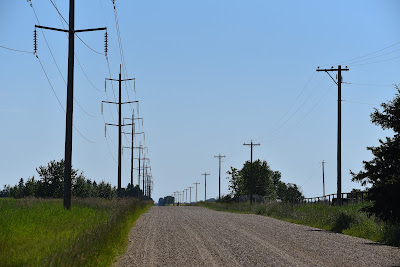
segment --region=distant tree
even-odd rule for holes
[[[33,175],[31,178],[28,178],[25,184],[24,191],[24,196],[35,196],[36,189],[37,185],[37,181],[35,179]]]
[[[371,151],[374,157],[369,161],[363,161],[364,166],[364,170],[357,173],[350,171],[353,181],[358,181],[364,186],[368,184],[372,185],[368,191],[370,200],[373,200],[373,206],[363,209],[370,214],[374,214],[383,220],[400,221],[400,156],[400,91],[399,86],[395,86],[397,91],[393,100],[386,103],[381,103],[382,111],[375,109],[371,116],[372,123],[381,126],[384,130],[389,129],[394,131],[394,137],[388,137],[384,140],[379,140],[380,145],[376,147],[367,147],[368,150]]]
[[[102,181],[98,184],[97,189],[98,194],[97,197],[105,198],[106,199],[110,199],[112,198],[114,194],[113,193],[113,189],[111,186],[111,184],[104,182],[106,181]],[[115,192],[115,187],[114,190]]]
[[[89,179],[86,179],[82,174],[77,176],[72,186],[72,194],[74,197],[85,198],[91,196],[91,183]]]

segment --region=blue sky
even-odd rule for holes
[[[227,193],[229,185],[225,173],[231,165],[239,169],[250,156],[250,149],[242,145],[253,140],[262,144],[254,149],[254,157],[267,161],[273,170],[282,171],[282,181],[298,184],[307,197],[322,195],[322,160],[326,161],[326,193],[336,193],[337,87],[325,73],[315,71],[317,66],[348,65],[351,71],[343,73],[345,83],[342,89],[342,172],[344,193],[360,186],[350,181],[349,170],[357,171],[362,168],[362,161],[372,158],[365,146],[378,145],[378,139],[393,134],[370,123],[369,114],[381,103],[393,98],[395,90],[391,84],[400,83],[399,2],[395,1],[184,1],[116,1],[127,78],[136,77],[136,94],[131,83],[123,87],[123,100],[139,100],[139,115],[144,118],[143,127],[154,180],[154,199],[183,190],[197,181],[201,183],[199,197],[203,197],[205,171],[212,174],[207,178],[207,197],[215,197],[218,193],[218,160],[213,157],[220,153],[226,156],[223,163],[222,193]],[[0,183],[12,185],[35,174],[35,167],[64,157],[65,115],[56,98],[36,57],[32,54],[0,49],[1,64],[0,115],[1,130]],[[90,143],[74,130],[73,141],[73,167],[82,170],[88,178],[107,181],[117,185],[117,128],[108,127],[107,140],[104,136],[104,121],[116,124],[117,112],[115,108],[104,106],[103,116],[100,112],[101,100],[113,100],[111,84],[107,84],[107,97],[104,91],[104,78],[109,76],[106,56],[95,53],[76,38],[76,55],[83,69],[75,62],[75,98],[85,111],[74,105],[74,124]],[[34,26],[37,22],[33,10],[26,1],[1,1],[0,6],[0,46],[32,52]],[[76,29],[107,26],[110,42],[109,61],[112,78],[117,77],[121,60],[112,1],[76,1]],[[47,46],[41,31],[38,31],[38,55],[62,105],[66,104],[66,87]],[[63,77],[67,78],[67,37],[63,32],[43,31]],[[62,28],[62,22],[51,2],[32,0],[41,25]],[[78,34],[94,50],[103,52],[103,31]],[[129,152],[124,150],[122,185],[126,185],[130,178]],[[62,15],[68,20],[68,1],[53,0]],[[136,104],[123,109],[124,117],[130,117],[133,108],[138,111]]]

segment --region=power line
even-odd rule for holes
[[[366,61],[380,57],[391,54],[395,52],[400,51],[400,49],[396,49],[396,50],[391,51],[383,54],[368,58],[364,59],[349,63],[348,65],[353,66],[354,66],[355,63],[363,62]]]
[[[269,135],[275,132],[282,127],[296,115],[297,113],[314,94],[317,90],[321,84],[325,77],[322,77],[322,78],[319,82],[314,88],[309,95],[292,114],[291,116],[287,118],[284,122],[280,124],[280,123],[285,116],[282,116],[273,127],[272,127],[262,136],[254,140],[259,140],[264,138]],[[289,113],[287,112],[286,112],[285,115]],[[289,111],[291,109],[290,107]]]
[[[335,63],[336,64],[331,64],[321,65],[324,66],[330,66],[334,65],[343,64],[349,62],[354,61],[358,59],[366,57],[380,52],[390,48],[396,46],[400,44],[400,42],[397,42],[397,43],[390,45],[386,47],[370,53],[366,54],[365,55],[354,58],[347,60]]]
[[[64,112],[65,114],[66,112],[66,111],[57,95],[51,82],[50,81],[50,80],[38,55],[36,53],[36,58],[37,58],[40,64],[48,82],[58,102],[60,106]],[[75,125],[72,125],[79,134],[83,138],[87,141],[91,143],[97,143],[95,142],[90,140],[81,133]]]
[[[370,84],[360,83],[346,82],[342,82],[343,84],[350,85],[368,86],[372,86],[385,87],[392,87],[393,85],[392,83],[391,85],[385,84]]]
[[[27,51],[14,49],[12,48],[7,47],[0,45],[1,48],[17,52],[25,53],[29,53],[34,54],[34,52]]]
[[[122,65],[123,65],[124,75],[125,77],[129,76],[127,74],[126,64],[123,50],[121,34],[120,35],[120,30],[119,23],[115,1],[113,1],[114,15],[117,33],[119,45],[121,61]],[[128,99],[130,102],[129,93],[127,89],[127,85],[125,83],[125,87]],[[128,80],[128,84],[131,90],[132,90],[132,88],[130,83]],[[135,100],[136,98],[136,92],[134,89],[135,93]],[[133,110],[132,106],[130,104],[131,109]]]
[[[74,30],[74,35],[86,46],[91,50],[96,53],[101,55],[105,55],[105,53],[102,53],[97,51],[91,47],[78,36]],[[53,4],[53,5],[56,10],[61,18],[63,19],[69,28],[70,28],[68,23],[64,17],[62,15],[55,4],[52,0],[49,1]]]
[[[384,62],[395,59],[400,58],[400,56],[397,56],[395,57],[383,60],[381,60],[373,62],[366,63],[360,64],[350,65],[354,67],[356,66],[360,66],[374,64]]]
[[[41,31],[45,41],[47,47],[49,51],[59,73],[65,85],[67,85],[67,83],[60,69],[52,51],[45,35],[42,28],[40,28]],[[89,116],[94,118],[97,117],[97,116],[89,114],[86,110],[84,110],[82,106],[80,104],[76,99],[77,98],[73,97],[74,101],[78,104],[78,106],[83,112]],[[40,26],[40,22],[37,15],[32,3],[30,5],[32,8],[35,15],[37,21]],[[78,60],[79,66],[80,64]]]

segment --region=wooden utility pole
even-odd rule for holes
[[[328,163],[323,160],[321,163],[322,163],[322,171],[323,177],[322,175],[323,181],[323,195],[325,201],[325,186],[324,171],[324,167],[325,163]]]
[[[221,154],[217,155],[219,156],[214,156],[214,158],[218,158],[219,160],[219,200],[221,200],[221,159],[227,156],[223,155],[225,156],[221,156]]]
[[[67,92],[66,117],[65,151],[64,164],[64,195],[63,204],[65,209],[70,210],[71,208],[71,184],[72,162],[72,144],[73,122],[73,104],[74,66],[74,54],[75,56],[74,47],[75,33],[80,32],[96,31],[101,30],[105,30],[108,28],[95,28],[91,29],[75,30],[75,0],[69,0],[69,17],[68,30],[42,26],[36,24],[34,28],[38,28],[63,32],[68,32],[68,69]]]
[[[211,175],[210,174],[205,172],[206,173],[201,174],[205,176],[205,203],[206,201],[206,179],[207,175]]]
[[[192,183],[196,185],[196,190],[195,199],[195,203],[197,203],[197,185],[201,184],[197,182],[194,182],[196,183]]]
[[[251,157],[250,174],[250,182],[249,180],[250,186],[250,204],[254,203],[253,202],[253,197],[254,185],[253,168],[253,162],[252,158],[253,152],[253,147],[256,146],[260,146],[260,144],[254,144],[252,140],[251,139],[251,143],[249,144],[244,143],[243,145],[248,146],[250,146],[251,150]]]
[[[341,72],[344,71],[349,71],[349,70],[346,65],[346,67],[342,69],[340,64],[337,69],[334,69],[333,66],[329,69],[323,69],[317,68],[316,72],[322,71],[326,72],[338,86],[338,118],[337,139],[337,203],[338,205],[342,205],[341,174],[341,101],[342,103],[341,94],[342,75]],[[332,71],[337,71],[338,75],[338,77],[337,81],[328,73]]]
[[[189,203],[191,204],[191,189],[194,187],[188,187],[190,191]]]

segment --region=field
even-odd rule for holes
[[[227,204],[219,203],[201,202],[201,206],[220,211],[224,211],[242,213],[249,213],[263,215],[282,220],[298,224],[306,225],[330,231],[368,239],[373,241],[395,246],[400,246],[400,225],[396,224],[385,223],[373,216],[368,216],[359,209],[371,204],[367,202],[341,206],[342,207],[319,204],[300,206],[293,206],[288,204],[276,203],[255,204],[243,203]]]
[[[111,265],[116,255],[124,252],[128,242],[128,234],[136,219],[151,206],[154,202],[140,202],[136,199],[107,200],[103,199],[73,199],[71,211],[64,210],[61,199],[20,199],[0,198],[0,261],[2,266],[18,266],[25,265],[46,266],[50,265],[65,266],[107,266]]]

